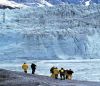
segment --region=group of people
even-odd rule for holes
[[[23,69],[26,74],[29,67],[28,64],[24,63],[22,66],[22,70]],[[31,64],[32,74],[34,74],[36,69],[36,65],[33,63]]]
[[[70,80],[72,79],[72,75],[74,72],[70,69],[64,70],[66,69],[62,68],[60,70],[56,67],[52,67],[50,70],[51,76],[53,78],[58,79],[58,75],[60,75],[60,79],[63,80],[67,79]]]
[[[64,70],[66,69],[62,68],[60,70],[56,67],[52,67],[50,70],[51,76],[53,78],[58,79],[59,74],[60,75],[60,79],[63,80],[67,79],[70,80],[72,79],[72,75],[74,72],[70,69]],[[26,74],[29,67],[28,64],[24,63],[23,65],[22,63],[22,69],[23,69]],[[34,74],[36,69],[36,64],[33,63],[31,64],[32,74]]]

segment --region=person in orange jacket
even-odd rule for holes
[[[55,79],[58,79],[59,70],[56,66],[56,69],[55,67],[53,71]]]
[[[55,78],[54,71],[55,67],[53,67],[55,66],[51,67],[50,71],[51,75],[51,78]]]
[[[26,74],[28,69],[28,64],[24,63],[22,66],[22,70],[23,69]]]

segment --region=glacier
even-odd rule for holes
[[[4,0],[0,0],[0,7],[1,9],[10,8],[10,9],[17,8],[28,7],[23,4],[20,4],[13,1]]]
[[[63,5],[59,4],[61,5],[57,5],[50,7],[47,6],[43,7],[35,6],[26,8],[9,10],[11,9],[0,9],[0,59],[37,59],[41,60],[46,59],[54,59],[52,60],[59,59],[100,59],[100,50],[99,52],[100,46],[100,4],[92,4],[88,7],[81,4],[76,5],[72,4],[67,4]]]
[[[53,5],[65,3],[72,4],[70,3],[75,4],[85,4],[86,1],[89,1],[93,3],[98,3],[96,4],[100,3],[100,0],[12,0],[17,2],[20,3],[30,3],[39,2],[37,3],[47,2],[53,4]],[[10,0],[10,1],[11,1],[11,0]]]

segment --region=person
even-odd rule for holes
[[[54,71],[55,67],[53,67],[55,66],[51,67],[50,71],[52,79],[53,78],[55,78],[54,73]]]
[[[51,67],[50,72],[51,73],[53,73],[53,71],[55,67],[53,67],[55,66]]]
[[[22,66],[22,70],[23,69],[26,74],[28,69],[28,64],[24,63]]]
[[[57,67],[56,68],[55,67],[53,71],[54,75],[54,78],[57,79],[58,79],[58,77],[59,71]]]
[[[66,69],[65,72],[65,79],[68,79],[68,72],[67,74],[68,69]]]
[[[59,71],[61,80],[65,80],[65,72],[64,68],[61,68]]]
[[[74,72],[70,69],[68,70],[67,71],[67,79],[70,80],[72,79],[72,75]]]
[[[36,65],[33,63],[31,64],[32,74],[34,74],[36,69]]]

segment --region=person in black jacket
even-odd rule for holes
[[[53,73],[54,68],[55,69],[54,65],[50,70],[50,73]]]
[[[70,69],[68,70],[67,71],[67,79],[71,80],[72,79],[72,75],[74,72]]]
[[[64,68],[61,68],[59,71],[61,80],[65,80],[65,72]]]
[[[36,65],[33,63],[31,64],[32,74],[34,74],[36,69]]]

